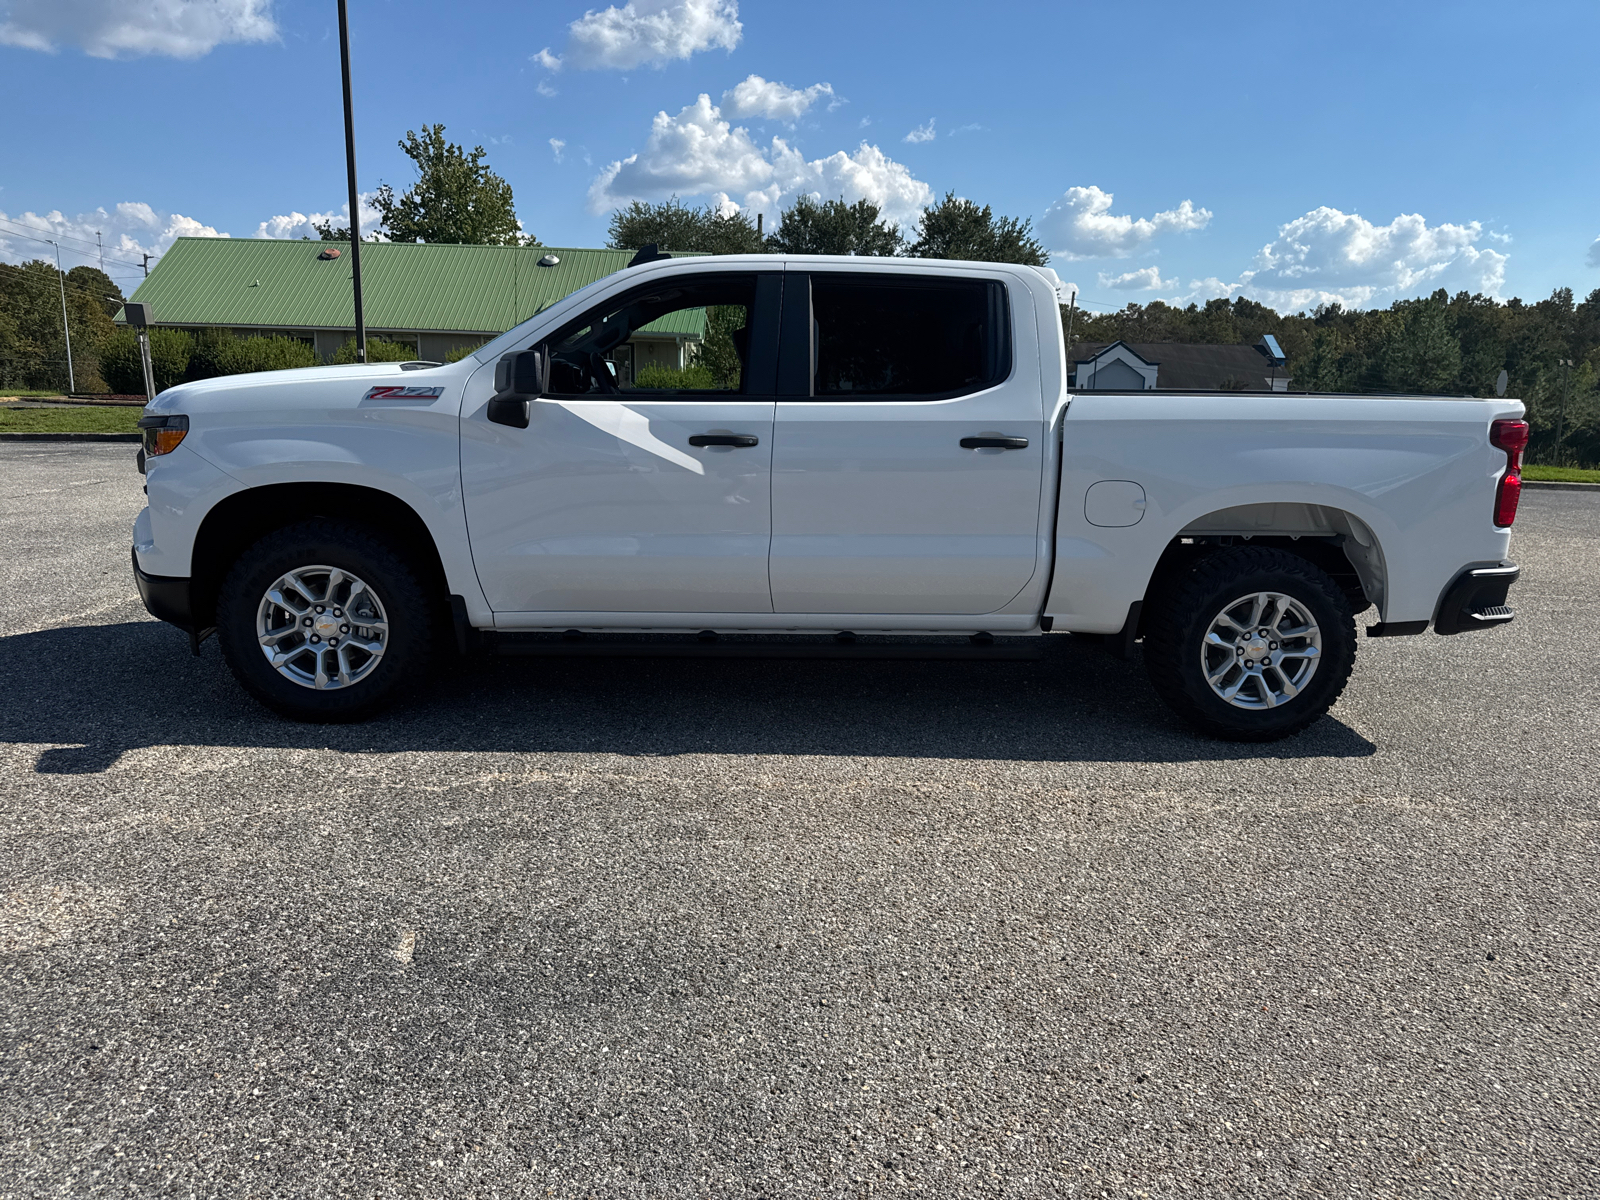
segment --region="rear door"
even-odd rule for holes
[[[463,484],[474,563],[490,605],[498,613],[771,613],[767,566],[770,531],[770,482],[780,273],[674,272],[609,298],[555,332],[545,343],[551,366],[549,387],[530,407],[530,424],[524,430],[489,423],[481,406],[463,421]]]
[[[1043,559],[1040,513],[1045,424],[1031,294],[983,272],[921,276],[902,271],[792,271],[786,273],[772,480],[771,590],[775,612],[793,613],[973,615],[998,611],[1023,590]]]

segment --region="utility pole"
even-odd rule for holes
[[[350,219],[352,268],[357,361],[363,363],[367,362],[367,342],[363,308],[362,285],[359,247],[361,241],[351,86],[347,8],[346,0],[338,0],[338,8]]]
[[[145,252],[142,256],[141,266],[145,277],[148,278],[148,264],[151,259],[158,256]]]
[[[100,270],[104,273],[104,258],[102,232],[97,230],[96,233]]]
[[[75,391],[75,375],[73,367],[69,325],[64,283],[65,274],[61,267],[61,260],[59,243],[51,242],[55,246],[58,262],[58,282],[60,289],[63,323],[69,379],[69,394]]]

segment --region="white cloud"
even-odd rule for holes
[[[562,139],[551,137],[548,141],[555,160],[559,165],[563,160],[563,153],[567,143]]]
[[[120,3],[115,0],[13,0],[6,6],[6,19],[0,22],[0,43],[52,53],[64,45],[79,47],[92,57],[117,58],[160,55],[182,58],[200,58],[221,43],[276,41],[279,32],[271,14],[271,0],[150,0],[141,4]]]
[[[1507,255],[1475,246],[1483,235],[1480,223],[1429,225],[1420,214],[1401,214],[1386,225],[1376,225],[1360,216],[1324,206],[1280,227],[1277,237],[1257,254],[1254,269],[1240,276],[1250,295],[1286,312],[1338,301],[1348,307],[1365,307],[1442,288],[1498,295],[1504,283]]]
[[[1098,273],[1098,280],[1101,287],[1116,290],[1152,290],[1160,288],[1175,288],[1181,285],[1177,278],[1162,280],[1157,266],[1151,266],[1146,268],[1134,270],[1114,277],[1108,273]]]
[[[819,83],[802,90],[791,88],[780,82],[769,81],[756,74],[752,74],[722,96],[721,112],[734,119],[759,116],[794,123],[823,96],[833,97],[833,89],[829,83]]]
[[[866,199],[879,206],[884,218],[904,224],[915,220],[932,198],[932,188],[865,141],[850,155],[842,151],[812,161],[777,136],[766,147],[758,145],[744,128],[733,126],[704,93],[697,100],[674,116],[658,112],[644,150],[607,166],[593,182],[588,196],[591,210],[598,213],[633,199],[656,200],[676,196],[741,196],[744,206],[773,215],[785,202],[802,193],[825,198]]]
[[[903,140],[907,143],[924,143],[932,140],[936,137],[935,126],[935,119],[931,118],[926,124],[915,128],[906,135]]]
[[[336,228],[349,228],[349,205],[347,201],[334,211],[302,213],[297,211],[272,217],[260,223],[254,236],[260,238],[295,240],[303,237],[318,240],[321,236],[316,228],[317,224],[331,224]],[[370,202],[371,193],[361,193],[359,197],[362,238],[367,241],[381,222],[381,214]]]
[[[548,98],[556,96],[559,90],[543,80],[536,85],[536,90],[539,95]]]
[[[37,258],[54,259],[55,248],[44,243],[45,239],[60,242],[62,265],[68,269],[77,265],[99,266],[100,252],[95,241],[97,230],[102,236],[107,273],[119,281],[136,283],[142,276],[143,255],[159,256],[180,236],[224,237],[229,236],[192,218],[174,213],[161,213],[144,203],[122,202],[111,211],[101,208],[69,218],[56,209],[42,215],[28,211],[13,217],[0,210],[0,260],[14,263]]]
[[[1200,302],[1215,297],[1247,296],[1282,312],[1296,312],[1335,302],[1347,308],[1383,307],[1395,300],[1426,294],[1443,287],[1447,292],[1466,291],[1500,298],[1508,255],[1476,245],[1485,236],[1480,223],[1430,225],[1419,214],[1402,214],[1386,225],[1377,225],[1358,215],[1323,206],[1281,226],[1276,237],[1259,251],[1252,267],[1230,283],[1214,276],[1190,282],[1189,294],[1173,299],[1178,303]]]
[[[1054,255],[1069,259],[1104,257],[1126,258],[1162,233],[1191,231],[1204,228],[1214,216],[1209,210],[1195,207],[1189,199],[1174,209],[1156,213],[1151,219],[1110,213],[1114,195],[1095,186],[1070,188],[1047,208],[1039,226],[1041,234]]]
[[[1587,264],[1592,267],[1600,267],[1600,238],[1598,238],[1589,247],[1586,260]]]
[[[542,49],[534,55],[530,56],[530,60],[535,62],[546,70],[559,71],[562,65],[562,61],[560,57],[552,54],[548,47]]]
[[[660,67],[673,60],[690,58],[694,53],[714,48],[735,49],[743,33],[736,0],[632,0],[621,7],[612,6],[598,12],[591,10],[569,25],[569,40],[565,56],[555,56],[546,49],[533,57],[543,66],[554,71],[564,64],[583,69],[608,69],[627,70],[646,65]]]

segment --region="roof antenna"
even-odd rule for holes
[[[636,266],[663,259],[669,259],[673,256],[660,250],[657,243],[649,243],[641,246],[628,264],[630,268]]]

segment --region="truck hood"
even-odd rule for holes
[[[481,364],[470,356],[459,363],[435,367],[402,369],[402,363],[334,365],[223,376],[182,384],[161,392],[146,408],[148,413],[247,410],[263,404],[280,405],[291,397],[316,397],[321,404],[333,407],[358,404],[373,386],[442,387],[448,392]]]

